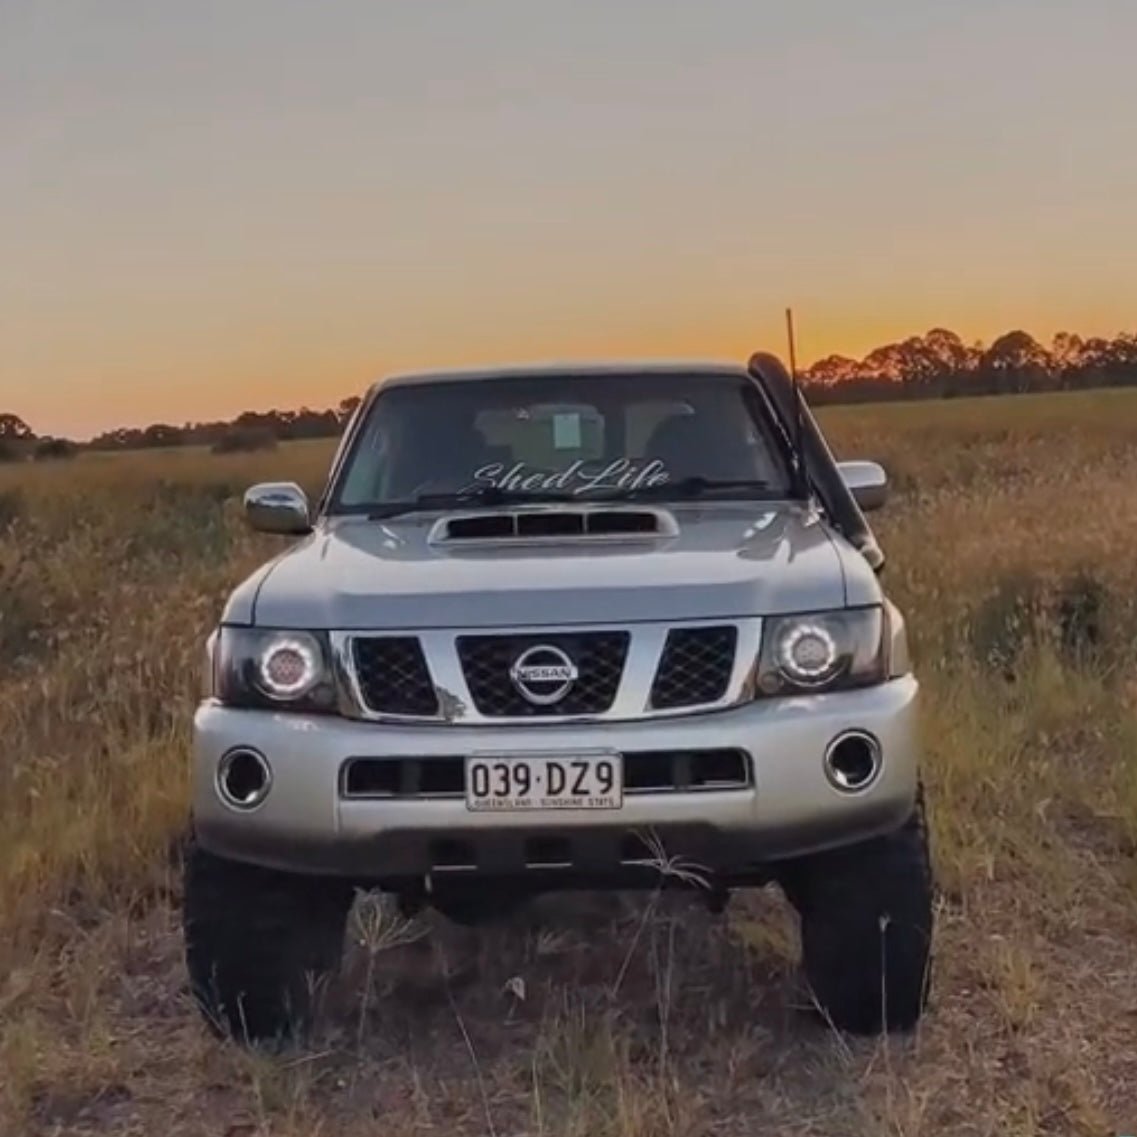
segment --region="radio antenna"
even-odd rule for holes
[[[785,311],[787,332],[789,365],[794,406],[794,417],[793,426],[797,465],[803,494],[808,498],[810,489],[807,471],[804,444],[805,425],[804,420],[803,403],[800,387],[796,356],[795,330],[792,308],[787,307]]]

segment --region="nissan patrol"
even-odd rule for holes
[[[911,1028],[925,1009],[933,901],[916,723],[918,684],[911,671],[903,616],[881,589],[883,554],[863,516],[886,501],[886,473],[873,462],[836,462],[792,376],[775,356],[758,353],[746,363],[522,367],[392,376],[368,391],[347,426],[318,501],[290,482],[254,486],[244,500],[253,527],[296,540],[235,589],[207,646],[204,696],[194,718],[192,832],[184,865],[184,932],[191,989],[216,1029],[251,1038],[288,1034],[309,1020],[311,981],[336,970],[355,889],[384,889],[409,910],[428,905],[461,922],[491,917],[541,891],[565,888],[647,888],[694,879],[716,906],[734,889],[778,883],[800,915],[804,972],[819,1007],[837,1027],[856,1032]],[[692,871],[667,872],[673,857]]]

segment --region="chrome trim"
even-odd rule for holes
[[[529,703],[538,706],[554,706],[565,698],[579,678],[579,670],[573,660],[560,648],[550,644],[536,644],[522,652],[511,666],[508,673],[510,681],[519,694]],[[525,674],[535,666],[525,663],[529,658],[543,653],[553,656],[559,661],[559,671],[564,672],[563,676],[557,676],[560,685],[552,691],[542,692],[532,690],[528,683],[550,681],[541,676],[531,679]]]
[[[340,681],[340,711],[345,717],[367,721],[412,724],[533,727],[682,718],[726,709],[751,700],[761,640],[762,617],[665,621],[628,624],[563,624],[474,627],[443,631],[433,630],[335,630],[329,633],[334,668]],[[630,640],[623,672],[611,708],[598,714],[521,716],[488,716],[478,711],[465,679],[455,643],[461,635],[551,636],[602,631],[629,633]],[[670,629],[732,626],[737,630],[736,654],[725,694],[717,701],[675,708],[652,709],[651,690]],[[439,712],[424,716],[373,712],[366,706],[353,663],[352,645],[355,639],[412,637],[418,637],[439,703]]]
[[[883,764],[881,744],[875,736],[867,731],[859,729],[844,730],[832,739],[826,747],[823,760],[823,767],[827,779],[834,788],[843,794],[850,795],[862,793],[874,785],[880,775]],[[834,750],[843,743],[855,739],[866,743],[872,763],[872,768],[868,777],[854,785],[850,785],[844,775],[835,769],[832,762]]]
[[[247,490],[243,499],[243,507],[249,524],[256,531],[273,534],[288,535],[305,535],[311,531],[312,523],[310,504],[304,491],[296,482],[270,482],[256,484]]]
[[[235,812],[245,814],[255,811],[263,805],[272,789],[273,781],[272,769],[266,758],[256,749],[246,746],[235,746],[223,754],[217,764],[214,777],[214,786],[218,797],[227,808]],[[252,758],[261,771],[264,781],[258,793],[250,800],[240,800],[230,792],[225,783],[225,777],[234,761],[240,757]]]
[[[848,460],[837,463],[838,472],[860,509],[865,512],[879,509],[887,504],[889,496],[889,482],[887,471],[875,461]]]

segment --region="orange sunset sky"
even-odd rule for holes
[[[1137,10],[1132,0],[812,0],[776,5],[730,0],[340,2],[0,0],[0,403],[42,432],[85,437],[112,426],[226,417],[248,408],[331,405],[390,369],[506,360],[622,356],[745,356],[758,346],[783,350],[783,308],[795,306],[804,362],[835,350],[860,356],[881,342],[946,324],[970,341],[1021,326],[1045,340],[1060,328],[1104,336],[1137,327]]]

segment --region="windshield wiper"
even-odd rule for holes
[[[411,513],[442,509],[455,509],[470,505],[487,506],[518,504],[533,504],[571,501],[576,499],[572,494],[550,491],[523,491],[505,490],[491,485],[474,490],[423,494],[409,501],[383,503],[370,510],[368,515],[370,520],[383,520]]]
[[[745,491],[768,498],[772,487],[769,481],[761,479],[715,479],[696,475],[665,483],[605,495],[599,500],[622,501],[667,500],[688,501],[711,497],[722,491]],[[748,496],[744,495],[739,500],[747,500]]]

